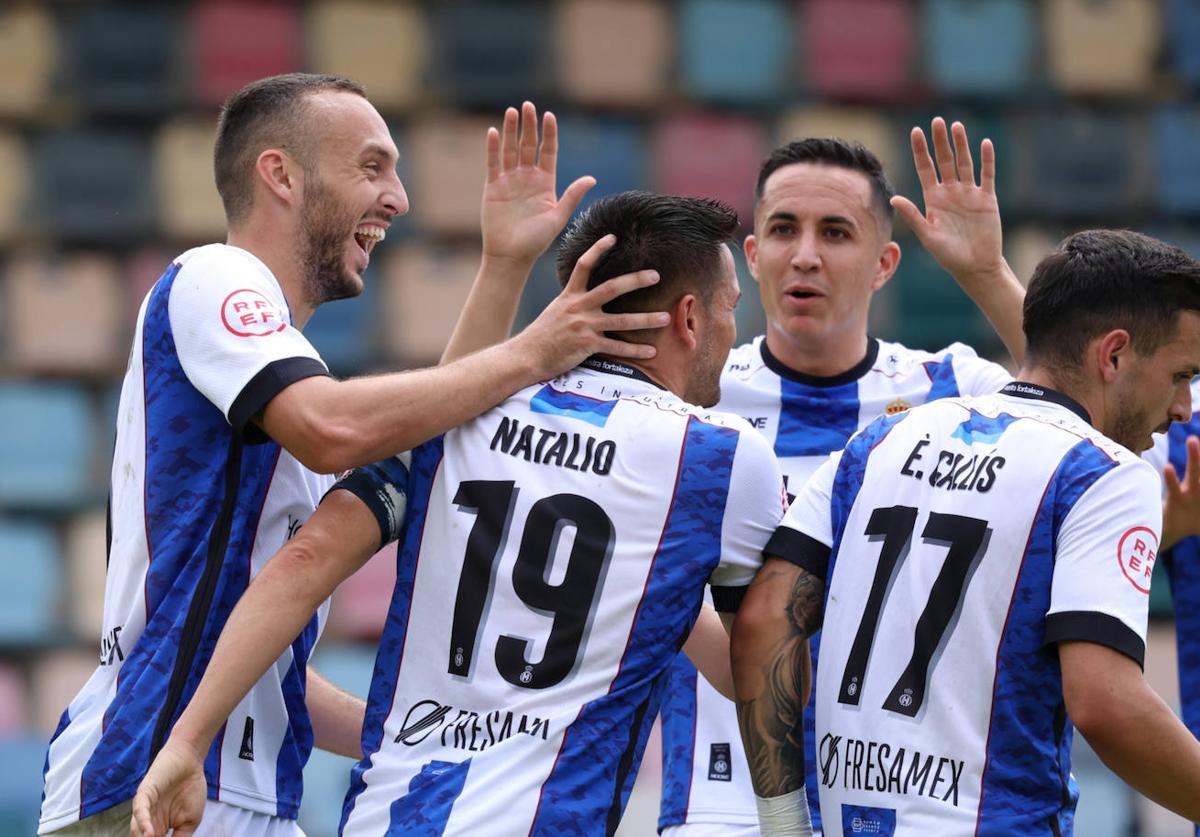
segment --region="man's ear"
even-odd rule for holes
[[[684,294],[671,308],[672,319],[669,327],[674,337],[690,350],[694,350],[698,344],[698,329],[699,299],[693,294]]]
[[[1115,380],[1123,365],[1127,365],[1135,351],[1130,333],[1123,329],[1114,329],[1093,342],[1091,349],[1092,360],[1096,365],[1102,379],[1106,383],[1110,383]]]
[[[897,270],[901,257],[901,248],[895,241],[888,241],[881,251],[875,276],[872,282],[871,289],[876,292],[890,280]]]
[[[286,203],[298,202],[302,185],[299,168],[294,159],[281,149],[266,149],[257,158],[255,166],[256,181],[266,188],[276,198]]]
[[[756,283],[760,282],[757,269],[757,240],[753,233],[746,236],[743,243],[743,247],[749,272]]]

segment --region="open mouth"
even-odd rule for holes
[[[386,236],[386,232],[384,228],[372,225],[361,225],[354,231],[354,237],[356,242],[363,251],[369,256],[375,245],[383,240]]]
[[[815,292],[803,290],[794,290],[787,293],[788,296],[794,299],[810,299],[818,297],[820,295]]]

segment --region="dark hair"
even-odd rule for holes
[[[790,142],[777,148],[765,159],[760,168],[755,193],[756,203],[762,199],[767,179],[777,170],[789,165],[805,163],[832,166],[862,173],[869,182],[876,209],[890,226],[896,213],[889,200],[895,195],[895,190],[885,175],[880,160],[860,142],[843,140],[839,138],[806,138]]]
[[[257,80],[239,89],[226,100],[219,115],[214,153],[215,180],[229,223],[236,223],[247,217],[253,201],[252,170],[259,155],[267,148],[284,148],[307,167],[307,134],[312,128],[304,123],[308,112],[303,101],[308,95],[327,90],[348,92],[365,97],[365,90],[357,82],[341,76],[303,73],[290,73]]]
[[[1090,341],[1114,329],[1127,329],[1138,354],[1150,355],[1174,335],[1179,312],[1186,310],[1200,311],[1200,264],[1183,250],[1145,235],[1127,230],[1100,230],[1081,231],[1068,237],[1036,266],[1024,300],[1023,323],[1029,361],[1068,373],[1082,362],[1084,350]]]
[[[597,241],[609,233],[616,236],[616,244],[601,256],[590,275],[588,285],[591,289],[611,278],[644,269],[655,269],[661,277],[656,285],[625,294],[603,306],[610,313],[638,312],[660,309],[688,293],[694,293],[708,306],[719,281],[720,249],[734,234],[739,224],[736,211],[717,200],[659,195],[642,191],[628,191],[602,198],[577,218],[563,238],[557,253],[556,269],[560,283],[565,285],[580,257]]]

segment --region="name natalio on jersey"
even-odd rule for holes
[[[490,443],[490,448],[536,464],[558,466],[572,470],[603,475],[609,475],[616,454],[616,443],[611,440],[598,440],[593,437],[575,432],[565,432],[539,427],[508,417],[503,417]]]

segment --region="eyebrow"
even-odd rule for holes
[[[829,215],[821,217],[820,221],[825,224],[843,224],[855,228],[859,227],[857,223],[852,217],[836,215]],[[793,213],[784,211],[778,211],[769,215],[766,220],[769,223],[773,221],[780,220],[794,222],[798,220],[797,216]]]
[[[382,157],[386,160],[398,162],[398,156],[389,148],[378,143],[371,142],[363,150],[361,156],[364,157],[372,157],[370,156]]]

